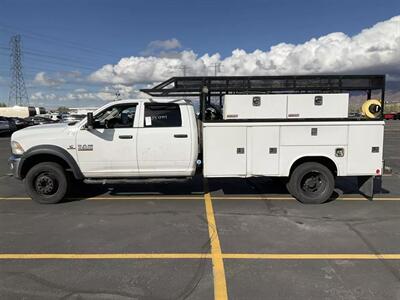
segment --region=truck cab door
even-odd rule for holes
[[[124,104],[117,104],[106,108],[102,111],[94,116],[94,129],[88,129],[85,125],[79,131],[76,137],[76,150],[79,163],[82,173],[87,177],[113,177],[134,176],[138,175],[138,168],[136,147],[137,139],[137,123],[139,119],[136,112],[139,103],[128,103]]]
[[[186,176],[190,175],[189,166],[192,159],[192,135],[187,105],[179,105],[175,103],[144,103],[143,112],[143,127],[138,129],[138,160],[140,176],[160,177],[165,176]]]

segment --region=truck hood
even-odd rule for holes
[[[28,135],[45,134],[45,135],[58,133],[63,132],[69,127],[66,123],[56,123],[58,124],[53,124],[37,125],[25,128],[18,131],[13,134],[12,137],[19,138],[17,137],[22,137]]]
[[[69,125],[65,123],[57,124],[38,125],[19,130],[12,134],[11,141],[16,141],[21,144],[25,151],[33,146],[44,144],[56,144],[68,142],[68,143],[73,141],[78,127],[76,125],[72,126],[67,126]]]

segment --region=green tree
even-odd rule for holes
[[[64,106],[59,106],[61,107],[58,107],[57,111],[60,113],[65,113],[69,112],[69,108]]]
[[[0,103],[0,107],[7,107],[7,105],[5,103],[1,102]]]

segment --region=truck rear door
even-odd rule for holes
[[[187,176],[192,154],[192,135],[187,106],[174,103],[144,103],[143,126],[138,129],[138,142],[137,147],[139,170],[140,176],[160,177],[165,176]]]

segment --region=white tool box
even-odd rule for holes
[[[223,117],[225,120],[234,119],[297,119],[304,119],[311,118],[315,119],[338,118],[348,118],[349,94],[345,93],[339,94],[290,94],[268,95],[224,95]]]
[[[283,94],[278,95],[225,95],[224,100],[223,117],[225,120],[232,119],[285,119],[287,112],[287,95]]]
[[[289,94],[287,102],[287,118],[322,118],[324,119],[329,118],[348,118],[349,94],[345,93],[340,94]]]

